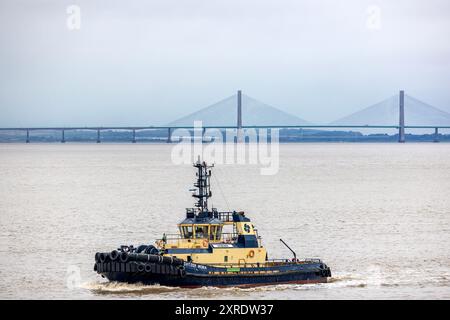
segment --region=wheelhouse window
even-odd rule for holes
[[[210,235],[209,238],[211,240],[215,240],[216,228],[218,227],[215,225],[211,225],[210,229],[211,229]]]
[[[222,236],[222,230],[223,226],[222,225],[218,225],[217,227],[216,236],[216,240],[220,240]]]
[[[187,239],[199,238],[202,239],[208,239],[211,241],[217,241],[221,239],[222,233],[223,225],[217,224],[194,224],[190,225],[180,225],[179,227],[182,238]]]
[[[205,225],[196,225],[195,228],[195,238],[209,238],[209,226]]]
[[[222,231],[222,226],[220,225],[211,225],[210,241],[211,240],[220,240]]]
[[[188,239],[189,239],[193,238],[193,229],[192,225],[185,225],[181,227],[181,230],[183,238]]]

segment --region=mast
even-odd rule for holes
[[[198,170],[196,174],[197,178],[197,182],[193,186],[197,188],[197,192],[191,195],[197,199],[198,199],[195,205],[199,210],[201,212],[209,212],[208,205],[208,200],[212,195],[210,188],[210,183],[211,171],[210,169],[215,165],[207,165],[205,161],[200,161],[200,156],[195,164],[194,162],[193,166]]]

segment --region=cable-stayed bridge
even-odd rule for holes
[[[237,94],[231,96],[205,108],[163,126],[124,126],[92,127],[22,127],[0,128],[0,131],[18,131],[25,132],[25,142],[31,142],[31,133],[38,131],[61,131],[61,142],[66,142],[66,131],[95,131],[97,135],[96,143],[102,142],[102,131],[132,131],[131,142],[136,143],[136,132],[146,130],[167,130],[167,142],[171,142],[172,132],[176,129],[194,129],[194,121],[202,121],[203,133],[207,129],[290,129],[392,129],[398,130],[398,142],[405,142],[405,132],[409,129],[427,129],[434,130],[434,142],[438,141],[439,129],[450,129],[450,114],[405,94],[401,91],[385,100],[325,125],[316,125],[245,95],[238,90]]]

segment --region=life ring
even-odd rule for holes
[[[208,242],[205,238],[205,240],[203,240],[202,245],[203,243],[203,247],[207,247],[208,246]]]
[[[253,250],[250,250],[248,256],[251,258],[253,258],[255,254]]]

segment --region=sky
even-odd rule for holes
[[[128,1],[78,0],[0,0],[0,127],[27,126],[94,126],[163,125],[231,95],[240,89],[249,96],[314,123],[327,123],[381,101],[403,89],[410,95],[450,113],[450,0],[349,0],[345,1],[329,0],[132,0]]]

